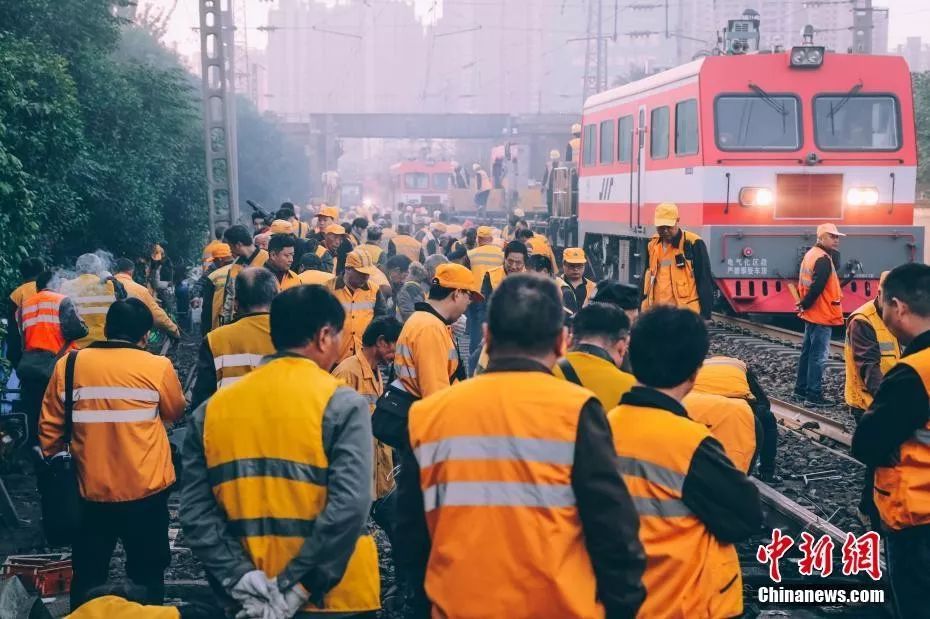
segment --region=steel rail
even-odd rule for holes
[[[787,428],[807,434],[812,434],[829,439],[846,447],[851,447],[852,436],[846,429],[844,424],[827,416],[781,400],[770,398],[772,414]]]
[[[713,321],[723,326],[775,339],[786,341],[796,345],[801,345],[803,341],[803,333],[775,326],[758,323],[748,319],[729,316],[715,312],[712,316]],[[842,356],[844,346],[842,342],[831,340],[830,344],[831,352]]]

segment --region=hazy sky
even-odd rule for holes
[[[889,45],[892,49],[899,43],[903,43],[907,36],[923,36],[925,43],[930,43],[930,0],[875,0],[874,5],[891,8],[890,15]],[[169,44],[175,45],[182,54],[189,54],[199,49],[199,39],[197,33],[191,29],[199,24],[198,0],[177,0],[177,6],[171,21],[170,30],[167,36]],[[247,9],[244,17],[248,28],[248,39],[250,46],[261,47],[265,46],[266,34],[253,28],[267,23],[266,15],[269,7],[275,5],[264,0],[232,0],[237,8],[246,5]],[[139,0],[140,6],[147,3],[160,7],[171,7],[176,0]],[[433,4],[434,0],[413,0],[421,5],[420,10]],[[236,20],[241,24],[244,16],[239,15]],[[519,2],[522,0],[499,0],[503,2]],[[334,4],[339,0],[327,0]],[[704,0],[709,3],[713,0]]]

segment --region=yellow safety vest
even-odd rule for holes
[[[262,357],[276,352],[271,340],[269,314],[263,313],[242,317],[230,324],[218,328],[207,334],[208,345],[213,357],[216,374],[217,389],[232,385],[261,364]]]
[[[755,419],[753,412],[746,400],[736,397],[728,397],[721,395],[692,391],[683,399],[682,404],[686,409],[690,418],[708,427],[713,435],[720,441],[727,455],[736,467],[744,473],[748,473],[756,450]]]
[[[754,400],[747,377],[747,366],[740,360],[732,357],[722,356],[714,356],[705,360],[703,365],[698,373],[694,388],[698,392],[714,394],[731,398],[738,398],[746,400]]]
[[[377,300],[378,288],[369,283],[363,288],[352,290],[342,282],[338,282],[335,287],[334,294],[345,310],[345,319],[341,335],[341,352],[337,363],[353,355],[362,348],[362,337],[365,330],[374,319],[374,311]]]
[[[899,343],[887,328],[878,311],[874,301],[870,301],[851,313],[848,320],[850,324],[854,320],[863,321],[871,326],[875,333],[881,356],[880,365],[880,370],[883,376],[897,363],[901,355]],[[844,347],[845,373],[846,378],[844,394],[846,403],[850,406],[862,410],[867,410],[873,402],[873,396],[866,388],[865,383],[857,370],[847,329],[847,334]]]
[[[471,270],[475,280],[476,286],[481,287],[485,273],[495,268],[503,265],[504,257],[502,249],[493,245],[483,245],[467,252],[468,257]]]
[[[107,313],[110,307],[116,300],[116,293],[114,285],[111,281],[101,280],[100,276],[93,274],[83,274],[72,280],[64,282],[61,288],[61,293],[71,298],[79,315],[83,320],[88,330],[88,334],[75,342],[78,348],[83,348],[93,342],[106,340],[104,329]]]
[[[699,313],[701,309],[692,261],[685,256],[685,247],[687,243],[693,244],[701,239],[697,234],[682,230],[678,246],[670,246],[663,244],[657,235],[652,238],[648,245],[648,254],[649,264],[644,283],[644,299],[642,305],[644,311],[655,305],[670,305],[687,308]],[[680,262],[684,266],[677,266]]]
[[[314,522],[326,506],[328,460],[323,441],[323,417],[327,404],[341,383],[307,358],[283,357],[268,362],[237,383],[216,393],[206,404],[203,437],[204,453],[214,495],[227,519],[228,529],[238,537],[251,563],[270,577],[277,577],[299,553],[314,529]],[[360,535],[341,581],[325,595],[322,609],[308,603],[303,611],[361,612],[379,609],[380,590],[377,553],[374,539],[366,533]],[[280,393],[283,384],[291,390],[291,398],[268,398],[269,394]]]

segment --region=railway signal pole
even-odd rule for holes
[[[235,30],[232,0],[199,0],[200,11],[201,75],[208,196],[210,233],[219,224],[233,224],[239,221],[235,77]]]
[[[603,0],[589,0],[588,7],[585,66],[583,89],[583,101],[592,95],[607,90],[607,39],[603,32]]]

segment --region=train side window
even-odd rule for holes
[[[669,151],[669,109],[666,105],[652,110],[650,122],[650,155],[652,159],[667,159]]]
[[[697,103],[695,99],[690,99],[676,104],[675,155],[692,155],[698,153],[698,124]]]
[[[600,123],[599,154],[599,164],[613,164],[614,138],[614,120],[608,120]]]
[[[630,162],[632,159],[632,152],[633,144],[632,140],[633,122],[633,118],[631,114],[620,118],[618,122],[617,141],[618,139],[618,162]]]
[[[583,142],[583,157],[582,161],[584,166],[592,166],[596,164],[597,142],[597,124],[591,124],[584,127]]]

